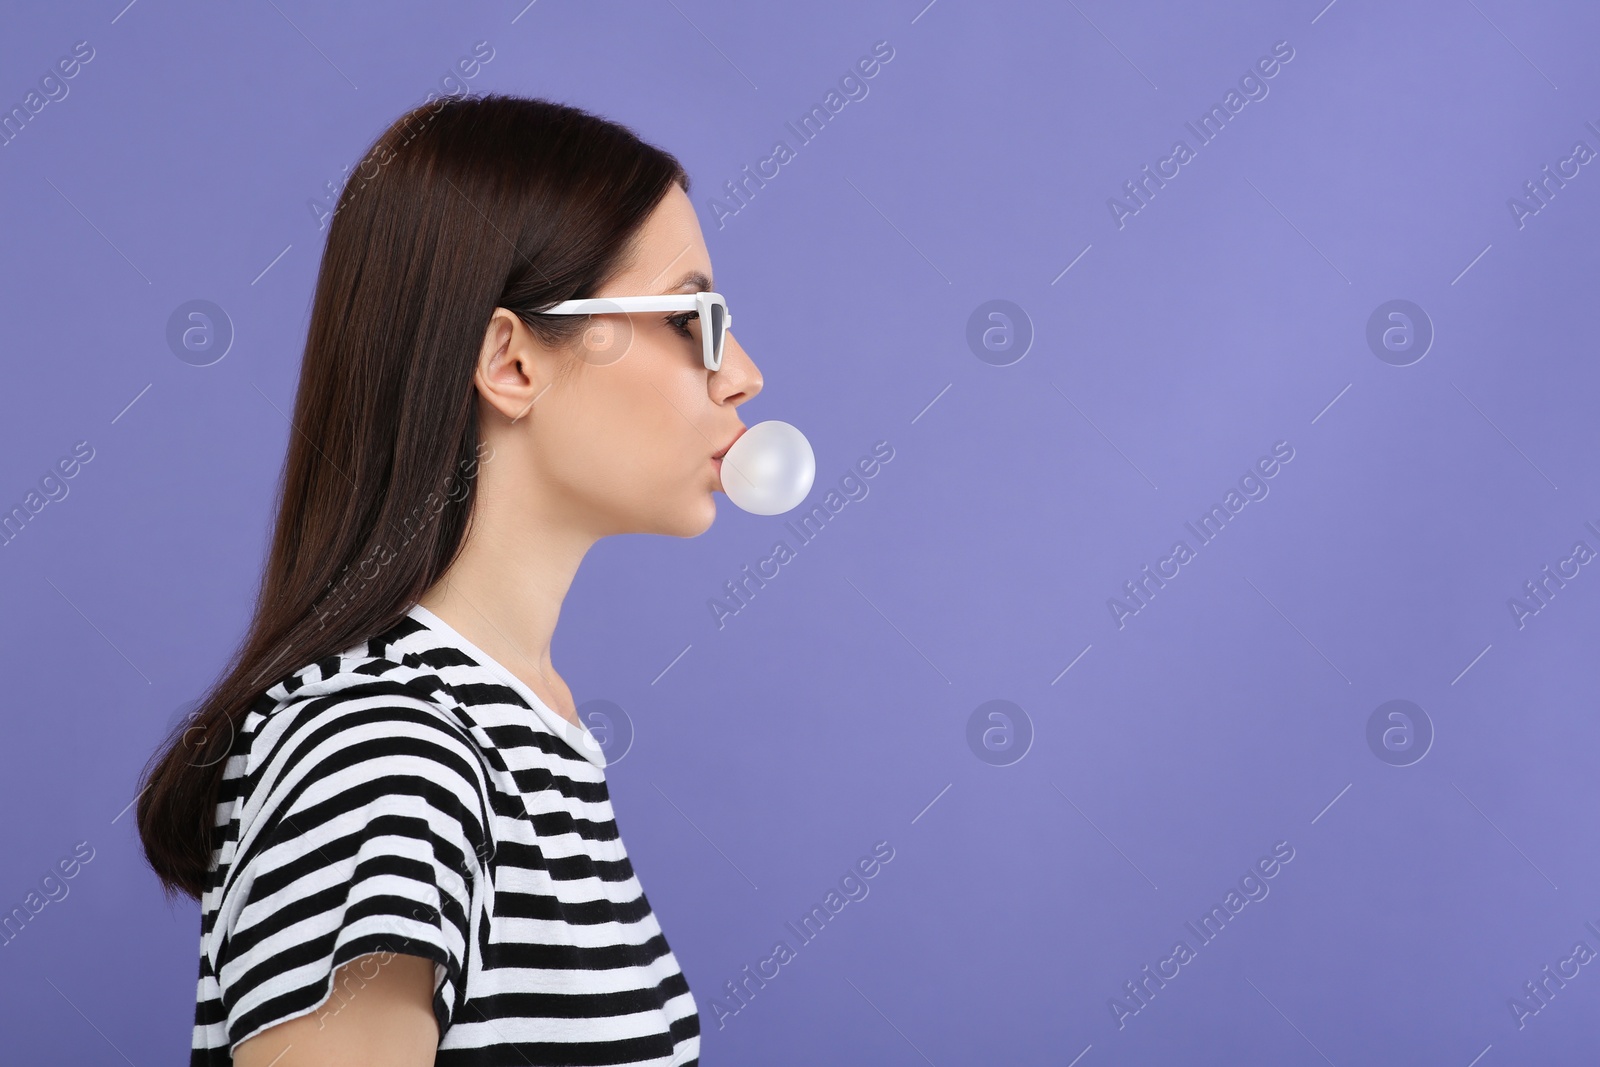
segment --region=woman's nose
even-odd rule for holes
[[[720,401],[741,403],[757,395],[763,387],[763,379],[757,366],[730,332],[725,336],[723,357],[720,370],[709,377]]]

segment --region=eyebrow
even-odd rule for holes
[[[683,277],[673,289],[678,290],[690,287],[695,291],[713,291],[712,281],[706,274],[698,270],[692,270]]]

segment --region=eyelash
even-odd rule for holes
[[[667,317],[664,321],[685,337],[693,337],[686,325],[687,321],[698,317],[698,310]]]

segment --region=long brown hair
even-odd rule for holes
[[[490,94],[440,98],[406,112],[377,138],[340,193],[319,268],[269,553],[248,633],[221,678],[154,753],[141,776],[136,815],[145,855],[170,900],[180,891],[199,900],[209,880],[219,783],[238,725],[261,694],[285,676],[387,629],[443,574],[463,545],[475,495],[479,442],[473,371],[494,307],[512,310],[545,344],[567,345],[585,328],[583,316],[542,316],[536,311],[560,300],[591,295],[623,264],[633,235],[674,182],[688,192],[688,178],[676,157],[639,139],[631,129],[574,107],[537,99]]]

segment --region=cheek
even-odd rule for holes
[[[627,440],[632,444],[630,452],[641,464],[659,469],[678,469],[698,456],[707,461],[715,447],[700,429],[714,421],[708,414],[710,403],[705,370],[688,359],[682,350],[668,346],[630,352],[631,365],[624,368],[615,385],[614,421],[626,421]]]
[[[714,447],[695,427],[709,422],[703,410],[708,403],[703,376],[685,372],[646,374],[650,366],[641,357],[638,368],[615,367],[585,372],[574,388],[562,395],[559,415],[549,420],[549,430],[541,442],[550,468],[579,489],[608,497],[648,498],[651,493],[698,470],[696,463],[709,468],[709,456]],[[656,353],[656,366],[665,362],[665,353]]]

